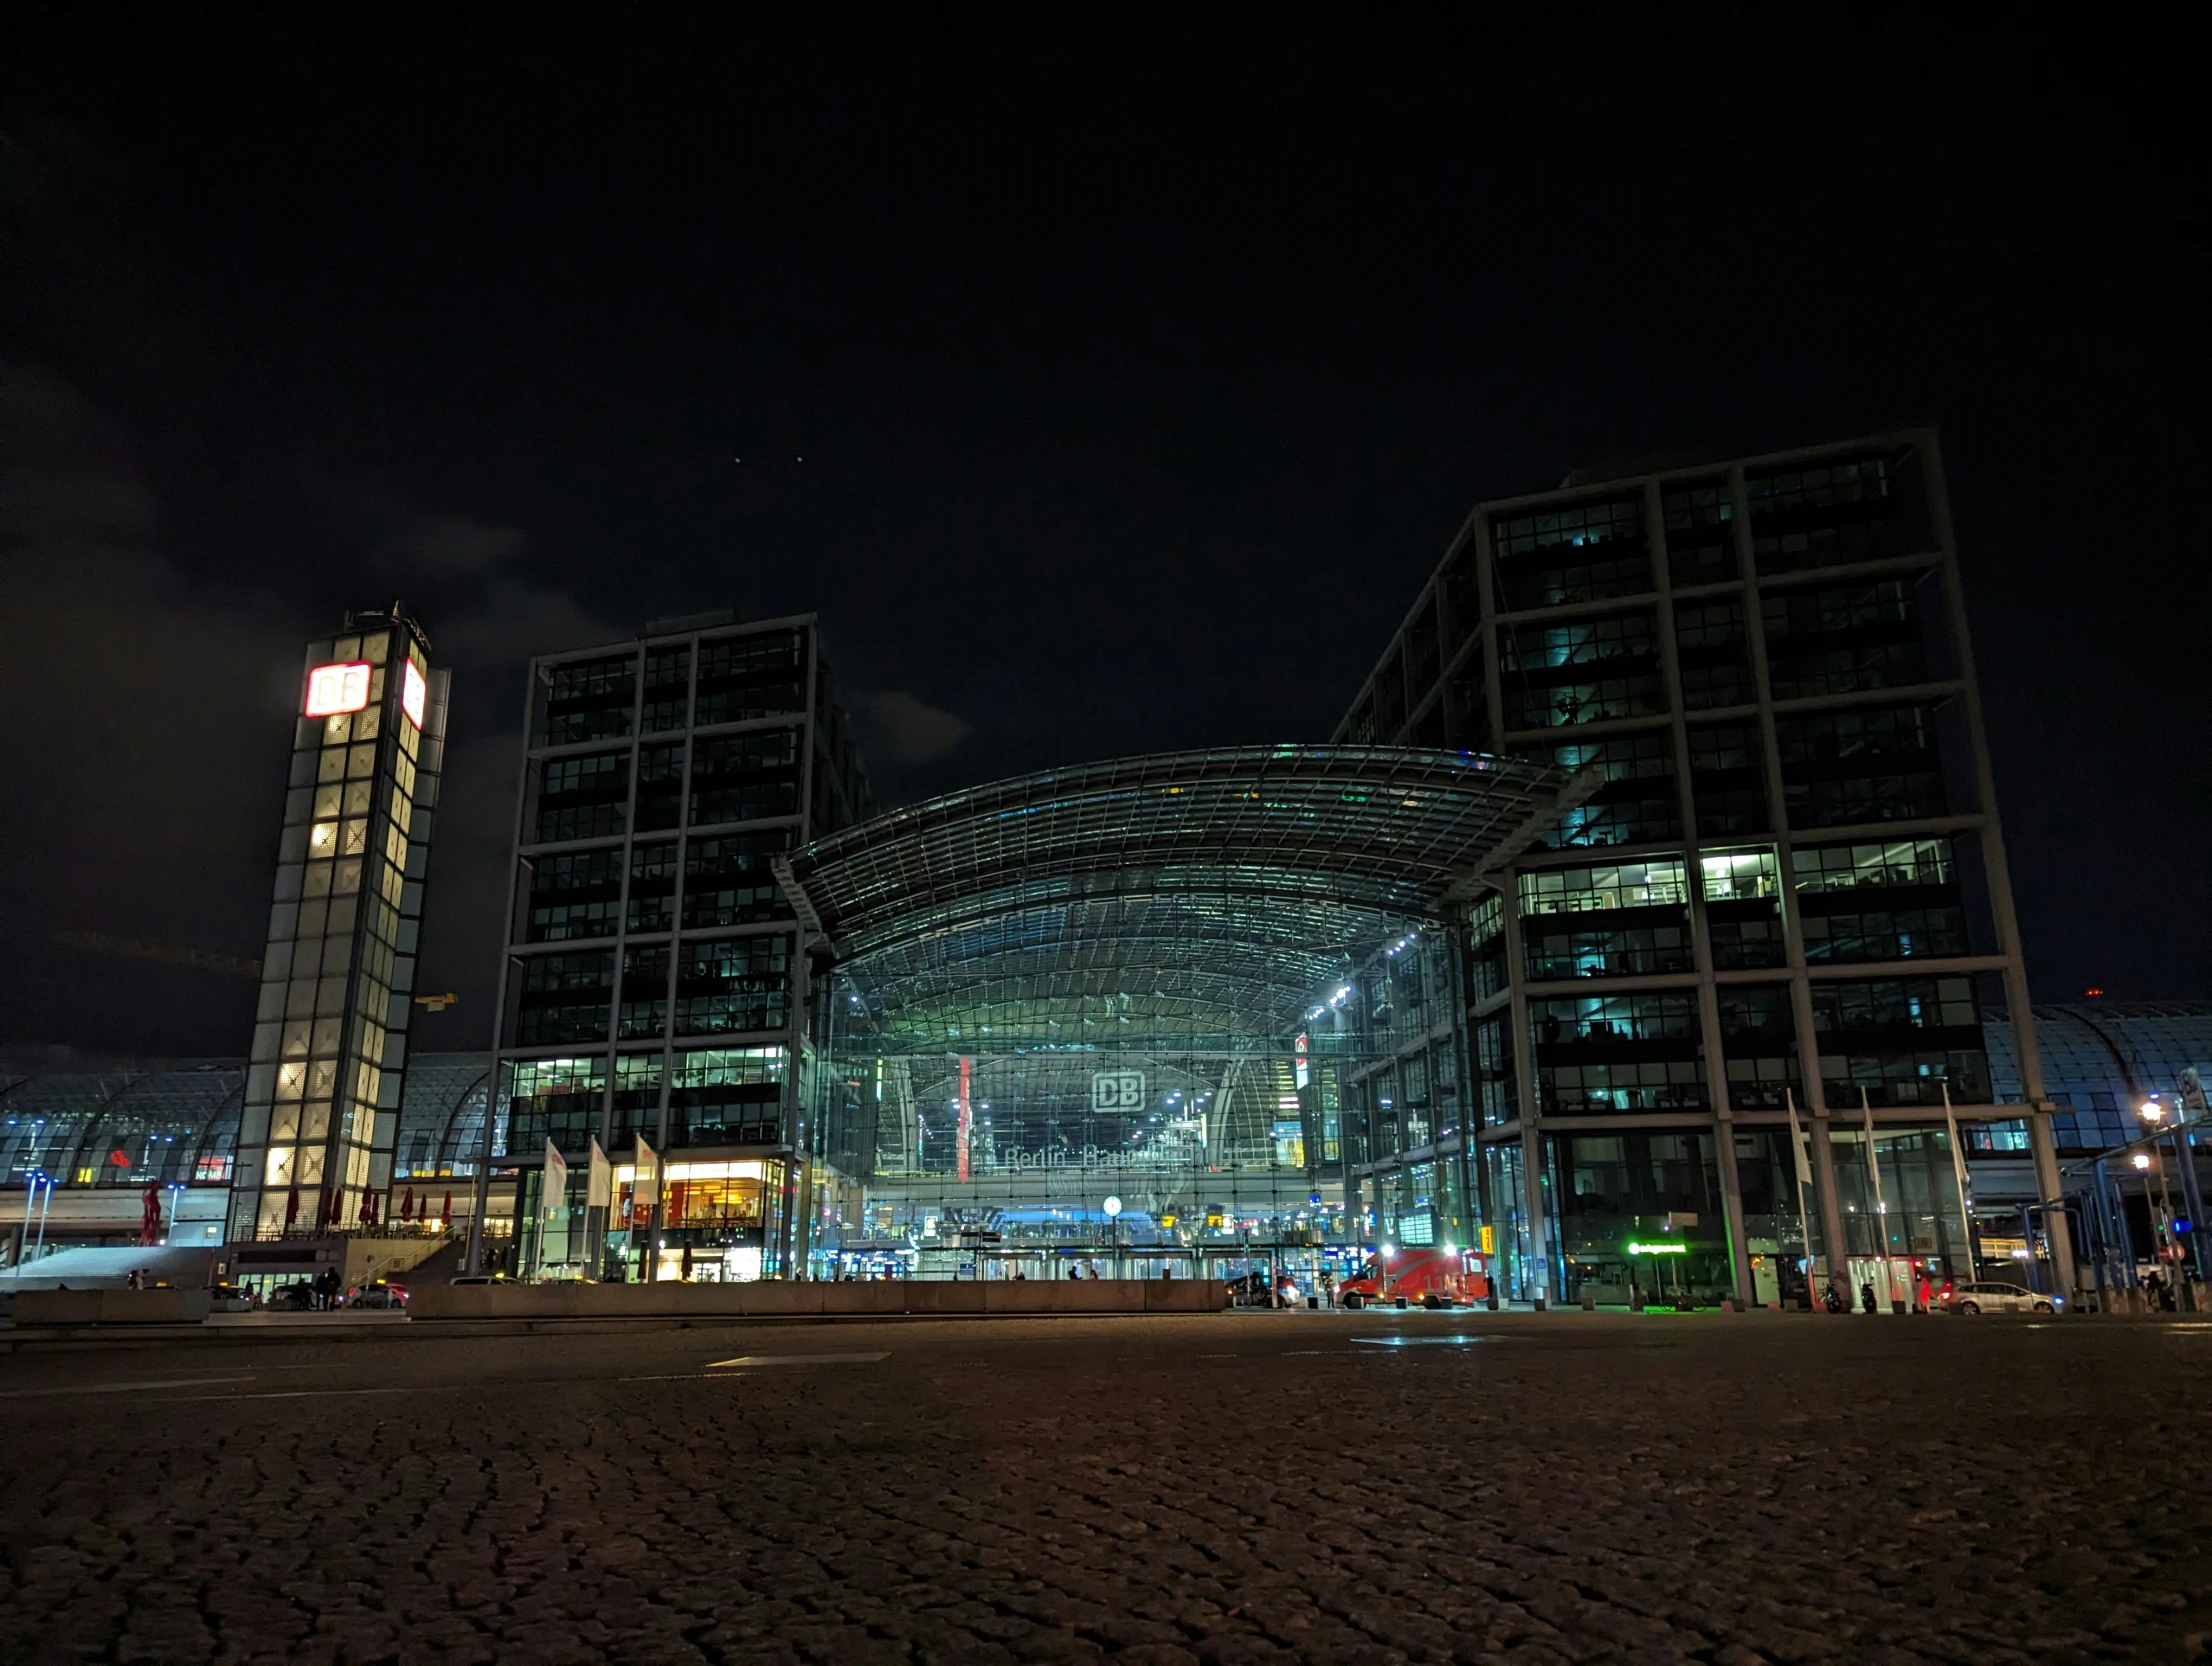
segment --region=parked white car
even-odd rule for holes
[[[2053,1298],[2012,1284],[1986,1282],[1956,1285],[1942,1299],[1940,1304],[1945,1311],[1968,1316],[1989,1312],[2015,1311],[2047,1313],[2054,1311]]]

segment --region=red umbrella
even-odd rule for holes
[[[149,1182],[145,1187],[142,1202],[142,1221],[139,1242],[141,1246],[156,1246],[160,1240],[160,1211],[158,1182]]]
[[[445,1193],[440,1218],[441,1228],[450,1228],[452,1219],[452,1212],[453,1194],[449,1189]]]
[[[288,1188],[284,1221],[284,1227],[289,1230],[295,1225],[299,1214],[300,1198],[298,1186],[295,1182]]]
[[[411,1185],[405,1191],[399,1209],[399,1218],[402,1223],[412,1222],[414,1215],[414,1195]]]
[[[377,1223],[377,1197],[370,1187],[363,1185],[360,1212],[360,1225],[374,1227]]]

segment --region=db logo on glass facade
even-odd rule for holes
[[[1134,1071],[1094,1072],[1092,1079],[1092,1107],[1094,1111],[1131,1111],[1141,1109],[1145,1099],[1145,1079],[1142,1072]]]

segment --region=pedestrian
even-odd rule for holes
[[[1081,1275],[1079,1266],[1072,1261],[1068,1266],[1066,1277],[1071,1280],[1079,1279]]]
[[[1919,1275],[1916,1291],[1915,1312],[1924,1314],[1930,1311],[1932,1302],[1932,1291],[1929,1279],[1924,1271]]]
[[[134,1268],[127,1273],[125,1289],[134,1291],[141,1288],[141,1276],[138,1269]]]
[[[1877,1304],[1873,1285],[1869,1281],[1862,1283],[1860,1295],[1863,1311],[1868,1314],[1873,1314],[1877,1312]]]

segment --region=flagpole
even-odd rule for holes
[[[1886,1299],[1894,1304],[1897,1298],[1889,1250],[1885,1203],[1883,1197],[1874,1124],[1867,1089],[1862,1085],[1861,1092],[1863,1117],[1869,1167],[1876,1209],[1876,1220]]]
[[[1798,1187],[1798,1236],[1805,1240],[1805,1297],[1812,1297],[1812,1216],[1805,1209],[1805,1182],[1812,1178],[1812,1163],[1805,1156],[1805,1133],[1796,1119],[1796,1089],[1783,1089],[1783,1103],[1790,1107],[1790,1173],[1794,1173]],[[1836,1250],[1830,1245],[1825,1257],[1829,1290],[1836,1288]]]
[[[1946,1080],[1942,1085],[1947,1128],[1962,1219],[1962,1228],[1967,1260],[1967,1283],[1979,1278],[1979,1259],[1975,1243],[1975,1230],[1971,1207],[1969,1178],[1958,1127]]]
[[[1799,1212],[1801,1235],[1805,1250],[1805,1272],[1809,1298],[1811,1290],[1811,1271],[1812,1261],[1810,1220],[1807,1203],[1806,1186],[1810,1178],[1808,1158],[1794,1100],[1794,1090],[1786,1087],[1785,1092],[1789,1121],[1792,1162]],[[1830,1261],[1829,1281],[1832,1288],[1834,1280],[1833,1253],[1832,1248],[1826,1258]]]

